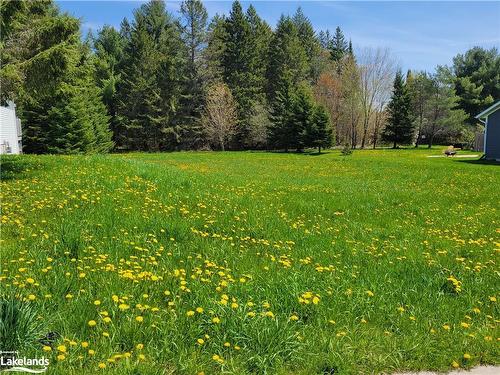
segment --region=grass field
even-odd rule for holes
[[[448,158],[426,158],[437,150],[359,151],[345,158],[337,151],[321,155],[265,153],[182,153],[91,156],[27,156],[3,159],[2,183],[1,290],[4,296],[19,295],[37,312],[37,332],[57,332],[56,341],[27,348],[25,353],[50,357],[49,373],[182,374],[214,373],[251,374],[300,374],[373,373],[423,369],[445,369],[500,363],[499,295],[500,227],[500,166]]]

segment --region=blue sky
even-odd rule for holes
[[[381,2],[375,1],[241,1],[244,9],[252,2],[261,17],[274,27],[281,13],[292,15],[300,5],[313,24],[316,30],[334,30],[337,25],[341,27],[347,37],[352,39],[355,51],[366,47],[388,47],[403,69],[415,69],[431,71],[438,65],[450,64],[453,56],[477,45],[488,48],[500,46],[500,2],[496,1],[485,2],[445,1],[441,2],[393,1]],[[131,19],[133,9],[137,8],[143,1],[56,1],[62,11],[66,11],[82,20],[82,29],[85,34],[91,29],[95,31],[107,23],[117,28],[124,17]],[[228,14],[233,1],[204,1],[210,16],[220,13]],[[180,1],[166,1],[167,8],[176,15],[180,5]]]

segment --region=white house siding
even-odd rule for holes
[[[14,103],[10,103],[9,107],[0,106],[0,154],[20,154],[22,151],[21,134],[21,122],[16,116]]]

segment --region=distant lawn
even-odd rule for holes
[[[36,308],[46,332],[56,332],[61,337],[39,344],[21,351],[20,355],[50,356],[49,374],[85,373],[144,374],[212,374],[222,372],[236,374],[353,374],[425,369],[446,370],[451,368],[500,363],[499,328],[500,166],[474,163],[466,159],[425,157],[442,152],[442,148],[412,150],[365,150],[343,158],[337,150],[320,155],[252,152],[198,152],[93,156],[27,156],[1,159],[8,169],[1,184],[2,206],[1,261],[1,293],[5,296],[20,295]]]

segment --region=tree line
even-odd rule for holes
[[[177,16],[167,11],[162,1],[151,1],[138,7],[130,20],[124,18],[118,30],[108,25],[82,39],[79,19],[60,12],[51,0],[39,0],[30,2],[6,1],[1,2],[1,24],[0,47],[3,61],[0,71],[1,101],[14,100],[23,123],[24,151],[32,153],[90,153],[114,151],[150,151],[204,149],[235,149],[301,150],[339,145],[355,148],[389,144],[393,145],[444,142],[467,142],[474,130],[474,115],[500,97],[500,58],[497,49],[486,50],[476,47],[456,57],[451,67],[438,67],[435,73],[415,72],[401,74],[388,50],[370,49],[354,52],[351,41],[345,37],[340,27],[333,31],[315,31],[310,21],[299,7],[293,16],[282,15],[273,30],[259,15],[251,4],[245,11],[237,0],[228,15],[217,15],[210,20],[202,1],[184,0]]]

